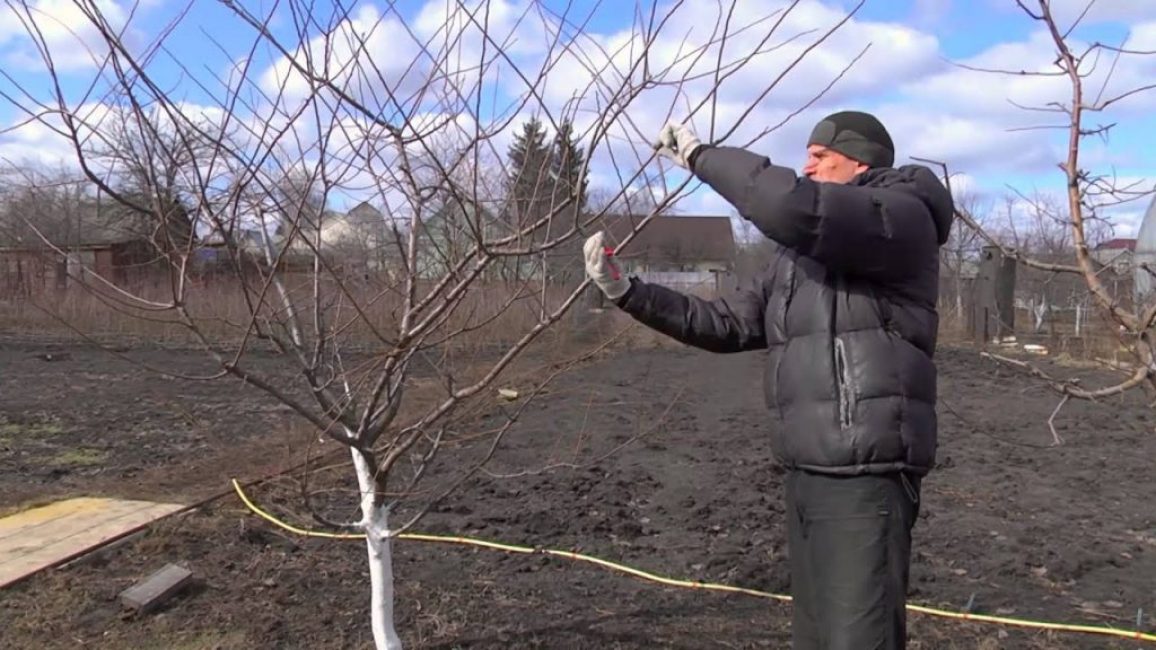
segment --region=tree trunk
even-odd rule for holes
[[[357,449],[351,449],[361,494],[362,523],[366,532],[371,594],[371,626],[376,650],[402,650],[403,646],[395,628],[394,611],[394,579],[392,571],[392,551],[388,525],[389,507],[383,500],[377,497],[373,469]]]
[[[962,324],[966,319],[963,302],[963,279],[962,277],[963,263],[962,259],[958,259],[957,262],[955,276],[955,303],[956,317]]]

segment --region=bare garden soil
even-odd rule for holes
[[[89,346],[10,339],[0,342],[0,512],[79,493],[192,503],[225,490],[226,496],[160,522],[125,543],[60,569],[46,571],[0,592],[0,646],[7,648],[310,648],[370,648],[363,543],[300,537],[261,521],[227,490],[229,478],[256,479],[316,458],[307,486],[336,518],[354,517],[350,471],[343,455],[317,456],[329,449],[288,410],[235,381],[196,382],[165,380]],[[769,454],[758,355],[721,356],[680,348],[612,351],[561,377],[524,411],[489,464],[413,528],[424,532],[578,551],[660,574],[788,594],[781,472]],[[971,349],[944,347],[939,354],[942,400],[939,466],[925,482],[912,571],[911,602],[1013,617],[1135,628],[1138,609],[1145,631],[1156,632],[1156,417],[1139,395],[1065,406],[1055,421],[1065,444],[1053,448],[1047,421],[1059,400],[1037,381],[998,367]],[[749,596],[662,586],[585,563],[464,546],[401,540],[395,543],[399,628],[408,648],[789,648],[790,605]],[[911,648],[1135,648],[1143,644],[1107,637],[1025,630],[911,614]],[[128,615],[116,600],[120,590],[170,562],[188,566],[198,577],[195,586],[154,614]],[[314,528],[299,493],[306,474],[298,470],[248,488],[256,502],[295,524]],[[195,351],[130,346],[124,356],[192,373],[212,370]],[[492,439],[461,433],[430,474],[467,466]],[[487,397],[493,405],[477,430],[519,405]],[[267,372],[283,372],[271,355]],[[1087,382],[1113,380],[1104,372]]]

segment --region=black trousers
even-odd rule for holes
[[[793,617],[792,632],[794,650],[889,650],[906,648],[906,596],[910,564],[911,530],[918,516],[920,477],[897,473],[885,475],[835,476],[793,471],[787,475],[786,494]]]

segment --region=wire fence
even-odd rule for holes
[[[1031,345],[1048,354],[1063,354],[1082,359],[1120,362],[1125,356],[1120,343],[1118,325],[1106,317],[1093,298],[1083,275],[1035,269],[1004,259],[994,259],[987,265],[982,258],[976,266],[958,271],[950,267],[941,269],[939,307],[942,338],[985,344]],[[1128,266],[1105,266],[1097,277],[1118,304],[1127,309],[1133,308],[1134,270]],[[1071,265],[1070,257],[1063,262]]]

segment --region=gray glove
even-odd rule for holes
[[[659,154],[669,159],[679,166],[689,170],[690,166],[689,160],[694,151],[702,145],[699,139],[688,126],[671,121],[666,124],[661,130],[654,147]]]
[[[588,238],[584,244],[584,253],[586,273],[591,279],[610,300],[616,300],[626,294],[630,287],[630,281],[622,276],[618,270],[609,259],[604,242],[604,233],[600,231]]]

